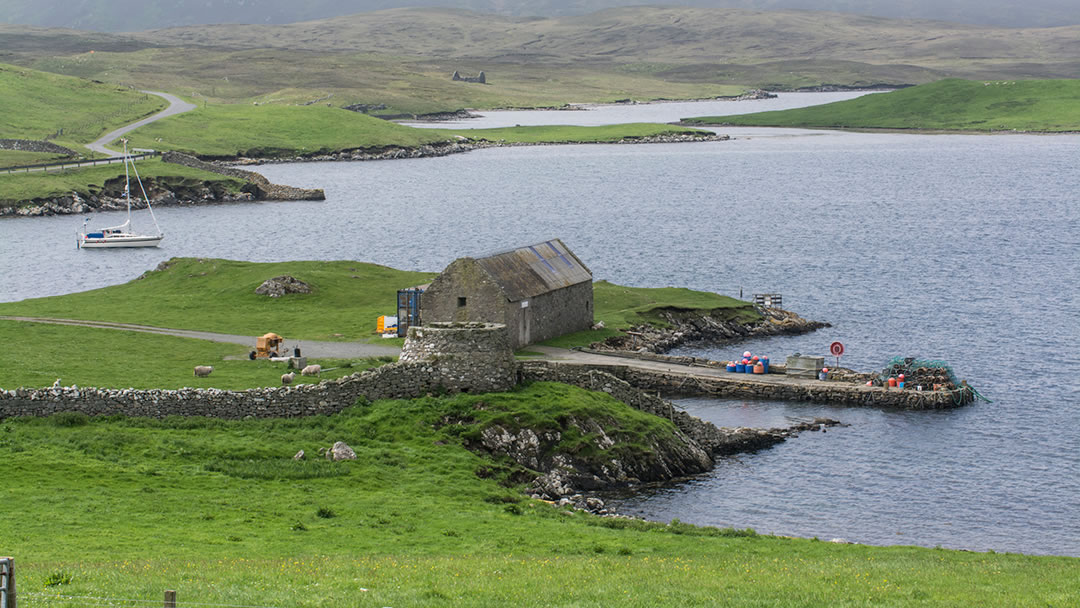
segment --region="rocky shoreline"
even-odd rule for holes
[[[665,328],[648,325],[636,325],[626,334],[609,338],[591,345],[592,349],[598,351],[624,351],[663,354],[677,347],[692,343],[707,342],[711,344],[726,344],[742,340],[768,336],[801,334],[832,326],[828,323],[808,320],[793,312],[777,308],[758,308],[763,318],[758,323],[748,324],[714,315],[691,311],[664,311],[659,314],[671,327]]]
[[[269,159],[244,158],[228,161],[227,165],[236,166],[306,162],[352,161],[371,161],[441,157],[481,149],[511,147],[553,146],[564,145],[593,144],[618,145],[728,141],[731,136],[703,133],[699,135],[675,134],[635,138],[626,138],[616,141],[590,142],[542,142],[538,143],[477,140],[463,140],[455,142],[428,144],[413,148],[392,147],[376,150],[349,150],[328,154]]]
[[[0,217],[33,217],[84,214],[99,211],[126,210],[127,204],[122,195],[122,184],[118,187],[107,182],[104,190],[97,194],[86,195],[75,192],[65,196],[29,200],[20,206],[0,207]],[[160,207],[173,206],[193,206],[239,202],[251,202],[259,199],[250,191],[230,192],[219,182],[200,182],[196,184],[171,185],[152,178],[144,178],[143,183],[152,205]],[[140,199],[132,198],[133,209],[142,209],[147,207]]]

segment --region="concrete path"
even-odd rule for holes
[[[241,344],[253,349],[255,342],[255,336],[232,335],[200,331],[173,329],[131,324],[52,318],[8,316],[0,316],[0,320],[21,321],[141,332],[205,340],[216,342]],[[352,342],[329,342],[285,339],[290,352],[294,344],[300,347],[303,355],[310,358],[359,358],[381,356],[396,356],[400,354],[400,348],[395,346]]]
[[[604,355],[536,345],[529,345],[526,350],[542,353],[545,360],[581,365],[624,366],[640,369],[663,372],[672,376],[690,376],[766,384],[779,384],[791,386],[822,387],[835,387],[837,383],[831,383],[808,378],[801,378],[779,374],[751,374],[728,372],[722,368],[702,366],[693,366],[667,362],[643,360],[613,355]]]
[[[111,156],[121,153],[105,148],[106,144],[137,128],[164,118],[186,112],[197,108],[196,104],[186,102],[173,95],[161,92],[146,91],[141,92],[163,98],[170,103],[169,107],[159,113],[117,129],[105,135],[94,142],[85,146],[95,152]]]

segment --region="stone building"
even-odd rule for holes
[[[421,316],[424,322],[476,322],[505,324],[511,348],[517,349],[529,344],[590,328],[593,322],[593,289],[591,272],[558,238],[477,258],[467,257],[454,260],[425,290],[421,302]]]

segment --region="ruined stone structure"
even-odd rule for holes
[[[452,76],[452,80],[470,83],[475,83],[486,84],[486,76],[484,71],[480,71],[476,77],[462,77],[456,69]]]
[[[399,360],[400,363],[426,362],[439,374],[443,385],[464,392],[488,392],[504,390],[517,385],[517,366],[509,343],[505,326],[499,324],[481,323],[429,323],[422,326],[410,326]]]
[[[484,322],[506,325],[509,345],[515,350],[529,344],[591,328],[593,321],[593,295],[591,271],[558,239],[477,258],[466,257],[453,261],[425,290],[421,303],[421,317],[426,325],[432,322]]]

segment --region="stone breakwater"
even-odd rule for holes
[[[638,389],[669,394],[700,395],[746,399],[801,401],[839,405],[879,407],[918,410],[949,409],[975,402],[976,395],[970,388],[962,387],[955,390],[922,391],[897,389],[838,381],[808,381],[794,382],[755,380],[753,375],[730,373],[715,377],[697,374],[690,367],[685,374],[613,364],[609,365],[560,363],[564,366],[601,371],[623,380]]]
[[[192,156],[176,152],[165,152],[162,157],[163,162],[177,164],[219,174],[246,181],[250,184],[257,200],[278,201],[309,200],[325,200],[325,194],[323,189],[305,189],[271,183],[265,176],[257,173],[200,160]]]
[[[758,337],[807,333],[825,327],[832,327],[829,323],[807,320],[795,313],[777,308],[756,308],[762,316],[760,321],[753,323],[745,323],[716,315],[684,310],[663,311],[659,314],[670,327],[664,328],[651,325],[634,326],[626,335],[615,336],[593,344],[592,348],[598,351],[630,351],[664,353],[684,344],[706,341],[713,345],[722,344]]]
[[[234,164],[249,165],[306,162],[391,160],[439,157],[481,149],[507,147],[545,146],[586,144],[612,144],[616,145],[662,143],[676,143],[722,141],[730,140],[730,136],[707,133],[701,135],[675,134],[635,138],[626,138],[618,141],[596,142],[550,142],[538,143],[472,140],[445,143],[429,144],[413,147],[393,147],[370,150],[349,150],[328,154],[270,159],[256,159],[246,158],[238,159]]]

